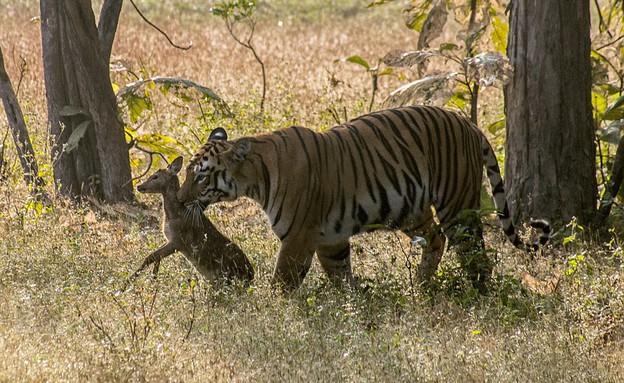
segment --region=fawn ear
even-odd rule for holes
[[[249,140],[245,138],[240,139],[236,140],[233,146],[223,153],[223,158],[226,164],[231,166],[239,163],[243,161],[246,157],[250,150],[250,144]]]
[[[224,128],[220,127],[214,129],[209,136],[208,141],[213,141],[218,140],[227,141],[227,133]]]
[[[180,156],[173,160],[173,161],[169,166],[167,170],[168,172],[169,173],[174,175],[178,174],[182,167],[183,163],[183,158],[184,157]]]

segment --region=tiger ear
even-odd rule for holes
[[[234,143],[232,147],[223,153],[223,159],[227,165],[231,166],[239,163],[243,161],[246,157],[250,150],[250,141],[244,138],[241,138]]]
[[[224,128],[220,127],[218,127],[211,132],[209,136],[208,141],[213,141],[218,140],[227,141],[227,133]]]

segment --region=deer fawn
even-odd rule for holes
[[[223,278],[230,280],[236,278],[246,281],[251,281],[254,276],[253,267],[241,249],[220,233],[203,213],[193,217],[183,204],[179,202],[176,196],[180,186],[177,174],[182,169],[183,157],[177,157],[167,168],[156,171],[150,178],[138,186],[137,190],[142,193],[155,193],[162,194],[164,207],[163,232],[169,243],[152,253],[146,258],[140,268],[134,273],[133,278],[148,266],[154,262],[154,276],[158,271],[159,265],[161,260],[177,251],[181,252],[201,274],[212,282],[217,282]]]

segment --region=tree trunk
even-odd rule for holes
[[[511,7],[508,55],[514,68],[514,76],[505,89],[505,108],[507,119],[507,134],[505,168],[505,186],[515,222],[524,221],[528,218],[544,217],[554,222],[564,222],[575,216],[585,223],[592,219],[596,211],[597,192],[594,135],[591,107],[590,25],[589,2],[585,0],[512,0]]]
[[[3,54],[0,48],[0,98],[2,100],[16,148],[24,174],[24,179],[29,188],[32,195],[39,196],[47,198],[44,188],[45,184],[44,180],[40,177],[34,151],[29,136],[18,100],[8,75],[5,70]]]
[[[123,125],[118,116],[116,100],[109,77],[108,62],[101,57],[101,47],[90,0],[41,0],[42,38],[44,71],[52,145],[52,152],[56,185],[62,194],[72,197],[94,195],[110,202],[133,199],[128,149],[125,139]],[[89,123],[76,147],[67,146],[69,140],[81,137],[84,121]]]

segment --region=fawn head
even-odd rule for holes
[[[163,193],[171,179],[177,176],[182,167],[183,161],[183,157],[179,156],[165,169],[158,170],[144,182],[137,186],[137,190],[142,193]]]

